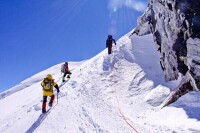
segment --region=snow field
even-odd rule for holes
[[[128,34],[117,41],[117,46],[114,46],[112,55],[107,55],[107,50],[103,51],[91,59],[77,63],[73,62],[69,62],[69,66],[72,73],[70,80],[60,88],[59,99],[55,98],[54,106],[49,113],[43,120],[39,119],[41,113],[42,95],[42,89],[40,85],[43,78],[49,73],[53,74],[54,79],[60,86],[61,82],[61,75],[60,70],[61,64],[52,67],[22,82],[24,84],[29,86],[19,86],[11,88],[8,92],[1,94],[0,105],[1,109],[0,114],[0,132],[5,133],[20,132],[32,132],[41,133],[46,132],[50,133],[59,132],[63,133],[67,132],[74,133],[131,133],[136,132],[135,129],[140,133],[171,133],[178,132],[189,133],[200,132],[200,117],[195,109],[199,109],[199,96],[195,94],[185,95],[177,104],[173,104],[172,107],[166,107],[161,110],[159,106],[169,94],[171,88],[176,88],[177,82],[170,82],[166,83],[163,79],[163,74],[159,62],[159,56],[154,45],[152,35],[145,36],[141,37],[137,36],[133,36],[129,39]],[[186,102],[191,103],[190,106]],[[192,110],[188,108],[193,107]]]

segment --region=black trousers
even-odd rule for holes
[[[111,54],[112,52],[112,47],[108,47],[108,54]]]
[[[47,101],[47,96],[43,96],[43,103],[46,103]],[[50,101],[52,104],[54,100],[54,95],[52,95]]]
[[[46,110],[46,108],[47,96],[43,96],[43,100],[42,109],[45,110]],[[54,95],[52,95],[50,101],[50,103],[53,103],[54,99]]]
[[[73,74],[69,71],[67,72],[65,72],[63,76],[64,77],[66,77],[67,74]]]

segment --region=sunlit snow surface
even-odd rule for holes
[[[62,63],[54,66],[37,74],[22,82],[18,86],[14,87],[7,91],[0,94],[0,133],[24,132],[51,133],[59,132],[64,133],[132,133],[136,130],[140,133],[196,133],[200,132],[200,106],[198,93],[190,93],[179,99],[176,103],[162,109],[159,106],[169,94],[171,90],[175,89],[179,81],[171,82],[165,82],[159,62],[159,56],[154,45],[152,35],[140,37],[136,36],[128,37],[130,35],[126,35],[117,41],[117,47],[113,46],[113,55],[107,55],[107,49],[90,59],[82,62],[69,62],[69,67],[73,74],[70,80],[62,87],[57,102],[57,96],[53,107],[45,116],[41,116],[42,94],[42,89],[40,85],[41,81],[47,74],[51,73],[59,86],[61,83],[61,77],[60,68]]]

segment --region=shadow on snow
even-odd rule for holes
[[[57,104],[48,110],[47,111],[45,114],[41,114],[38,118],[31,126],[26,132],[27,133],[33,133],[41,124],[50,113],[52,110]]]

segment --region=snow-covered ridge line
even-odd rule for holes
[[[19,84],[1,93],[0,94],[0,100],[19,91],[31,86],[31,85],[36,84],[39,82],[40,83],[47,74],[50,73],[53,75],[54,75],[60,72],[61,65],[63,63],[58,64],[52,67],[48,68],[48,69],[38,73],[23,81]],[[73,68],[69,68],[72,70],[76,68],[76,66],[78,66],[84,62],[86,61],[82,61],[80,62],[70,62],[68,63],[73,64],[74,67]]]
[[[91,133],[132,133],[133,131],[130,126],[128,126],[122,117],[122,114],[132,125],[138,132],[145,133],[167,133],[178,132],[191,133],[200,131],[200,124],[198,115],[192,113],[199,109],[198,100],[191,99],[190,103],[195,106],[195,108],[186,110],[183,107],[183,101],[178,108],[176,107],[167,107],[161,110],[157,106],[162,103],[163,98],[167,96],[169,89],[162,78],[163,77],[163,73],[159,65],[159,57],[154,46],[152,35],[143,36],[143,37],[133,35],[130,39],[127,35],[117,40],[117,45],[113,47],[113,53],[110,55],[107,54],[107,49],[103,51],[99,54],[83,63],[78,64],[70,63],[69,67],[72,72],[71,78],[60,88],[60,92],[58,96],[58,102],[56,96],[53,108],[49,114],[44,118],[40,119],[43,94],[41,86],[38,82],[0,100],[0,133],[25,132],[55,132],[64,133],[68,132],[73,133]],[[45,73],[54,73],[53,76],[56,82],[61,76],[59,63],[58,67],[51,70],[47,69]],[[44,78],[45,74],[41,75],[35,75],[36,77],[33,82],[38,80]],[[61,84],[61,80],[56,83]],[[118,112],[120,108],[121,114]],[[172,86],[174,84],[168,83]],[[119,103],[117,106],[117,100]]]
[[[26,88],[38,82],[41,82],[44,77],[46,73],[46,71],[41,71],[43,72],[40,72],[23,81],[19,84],[15,86],[10,89],[5,91],[5,92],[0,93],[0,100],[10,95]],[[46,70],[51,71],[56,68],[59,68],[60,64],[55,66],[54,66]],[[52,73],[54,74],[57,72]]]

